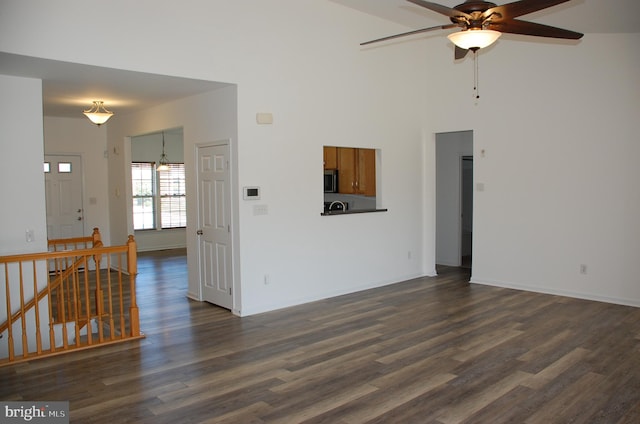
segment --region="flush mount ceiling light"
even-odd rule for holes
[[[501,36],[501,32],[492,30],[476,29],[469,29],[453,33],[447,36],[450,41],[462,49],[475,51],[476,50],[487,47],[496,41]]]
[[[92,122],[98,126],[102,125],[110,119],[113,114],[113,112],[107,110],[104,106],[103,101],[93,101],[93,105],[90,109],[83,112]]]
[[[169,169],[167,157],[165,151],[165,145],[164,132],[162,132],[162,152],[158,167],[157,166],[157,171],[165,171]]]

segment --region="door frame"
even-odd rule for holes
[[[473,154],[469,155],[464,154],[460,156],[460,220],[460,267],[472,267],[473,249],[473,218],[474,196],[474,178],[473,174],[474,170],[474,159]],[[469,245],[467,246],[465,238],[465,210],[470,210],[470,226]],[[465,164],[470,161],[471,165],[471,174],[470,178],[465,176]],[[465,251],[468,247],[469,256],[470,260],[468,266],[465,262]]]

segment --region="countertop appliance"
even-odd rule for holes
[[[338,170],[324,170],[324,193],[338,193]]]
[[[340,212],[348,210],[348,203],[346,202],[338,201],[335,201],[331,202],[324,202],[324,211],[325,213],[330,212]]]

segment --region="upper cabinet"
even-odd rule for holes
[[[324,170],[334,170],[338,168],[337,159],[337,147],[333,146],[324,146]]]
[[[368,196],[376,196],[376,171],[375,166],[376,158],[375,149],[352,148],[336,147],[337,158],[338,180],[339,193],[346,194],[356,194]],[[327,156],[325,152],[325,165]]]

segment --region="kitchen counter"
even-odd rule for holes
[[[383,209],[363,209],[345,210],[347,211],[339,210],[328,211],[320,214],[322,216],[345,215],[364,213],[383,212],[385,212],[389,210],[385,208]]]

